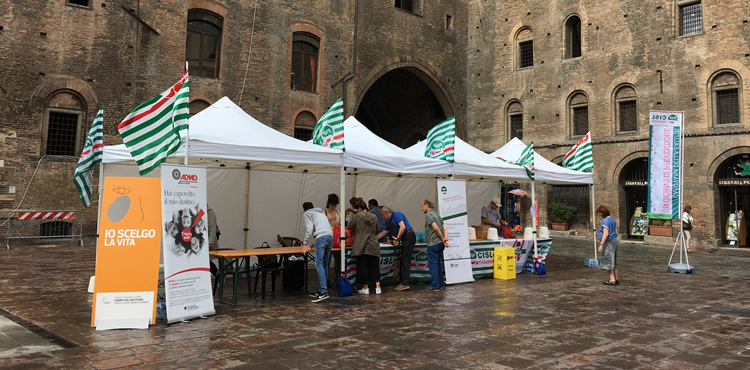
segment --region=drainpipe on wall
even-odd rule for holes
[[[358,22],[358,14],[359,0],[355,0],[354,27],[353,35],[352,68],[352,72],[343,79],[343,90],[344,108],[345,116],[347,107],[349,106],[347,96],[347,82],[354,78],[356,74],[357,58],[357,44]],[[339,80],[332,85],[333,87],[342,81],[342,80]]]

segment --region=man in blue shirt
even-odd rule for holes
[[[399,212],[394,212],[390,207],[383,207],[381,211],[383,218],[386,220],[385,229],[377,235],[378,239],[385,237],[389,232],[391,226],[398,226],[398,233],[393,239],[399,242],[401,246],[400,265],[399,269],[400,283],[395,289],[397,291],[404,291],[410,289],[410,274],[412,253],[416,242],[416,236],[411,226],[403,213]]]
[[[385,220],[382,215],[377,199],[369,199],[368,204],[369,212],[376,216],[378,223],[378,232],[383,231],[385,227]],[[387,242],[387,237],[382,237],[384,238],[379,239],[379,242]]]

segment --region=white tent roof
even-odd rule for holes
[[[535,180],[542,181],[560,183],[593,184],[593,174],[567,169],[557,165],[535,152],[534,155]],[[499,157],[506,160],[516,161],[527,145],[517,138],[514,138],[500,148],[489,155],[493,157]]]
[[[256,120],[235,104],[228,97],[224,97],[212,105],[194,116],[190,120],[190,145],[189,150],[190,164],[215,165],[223,164],[228,167],[244,167],[248,162],[253,169],[277,170],[287,170],[291,164],[296,169],[341,167],[342,151],[323,147],[296,139],[280,132]],[[103,163],[134,162],[124,144],[104,147]],[[171,156],[169,162],[181,162],[185,155],[185,149],[181,146],[179,150]]]
[[[451,171],[449,162],[425,157],[421,154],[415,154],[402,149],[386,141],[373,133],[352,116],[344,121],[345,153],[345,164],[348,172],[356,170],[359,174],[367,174],[371,171],[384,172],[408,175],[449,175]]]
[[[456,136],[455,141],[455,149],[453,169],[453,175],[478,178],[497,178],[505,180],[514,180],[518,181],[529,180],[524,169],[518,166],[507,163],[492,157],[462,140]],[[417,155],[424,156],[426,141],[422,141],[406,149],[406,151]]]

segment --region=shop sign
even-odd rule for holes
[[[624,186],[647,186],[647,182],[645,181],[625,181]]]
[[[750,186],[750,178],[745,179],[737,178],[735,179],[719,179],[718,181],[718,185],[721,186]]]

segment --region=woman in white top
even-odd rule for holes
[[[689,206],[685,206],[684,211],[682,217],[682,223],[683,223],[682,227],[685,239],[686,249],[687,253],[692,253],[690,246],[691,235],[691,231],[693,227],[693,217],[691,216],[691,212],[692,208]]]

